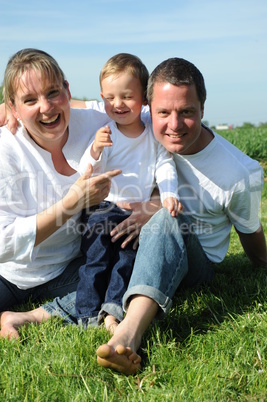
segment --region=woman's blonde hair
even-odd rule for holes
[[[27,48],[19,51],[10,58],[6,67],[3,84],[3,95],[5,103],[8,107],[10,101],[13,105],[15,101],[15,95],[18,88],[20,79],[23,74],[31,69],[37,72],[41,72],[41,80],[48,79],[52,83],[62,83],[64,86],[65,79],[65,75],[54,58],[44,51],[32,48]]]

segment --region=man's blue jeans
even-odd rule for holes
[[[142,295],[147,296],[156,301],[161,308],[161,312],[167,313],[171,306],[173,296],[180,285],[187,287],[191,287],[211,282],[214,276],[212,264],[206,255],[198,239],[193,230],[191,221],[187,216],[182,214],[175,218],[171,217],[170,213],[163,207],[158,213],[153,216],[150,220],[143,228],[140,235],[140,243],[128,289],[125,294],[123,300],[124,310],[126,310],[132,295]]]
[[[172,299],[177,289],[181,286],[189,287],[211,282],[214,275],[212,264],[208,259],[200,244],[198,239],[192,229],[192,225],[190,219],[185,215],[180,215],[176,218],[171,217],[169,212],[163,207],[159,212],[154,215],[141,231],[139,247],[129,285],[123,299],[124,310],[126,310],[132,296],[137,295],[142,295],[150,297],[158,303],[161,313],[167,313],[171,307]],[[75,292],[62,299],[58,298],[42,307],[52,315],[56,315],[62,317],[67,323],[77,323],[75,308],[75,303],[76,294]]]
[[[112,315],[119,321],[123,320],[122,298],[128,286],[133,267],[136,252],[133,248],[133,242],[130,242],[125,248],[121,248],[121,244],[125,237],[124,236],[113,244],[111,240],[110,231],[130,215],[129,211],[124,211],[115,204],[108,202],[102,202],[96,207],[90,208],[89,212],[81,218],[85,223],[86,229],[82,237],[81,249],[86,257],[86,263],[80,267],[79,272],[80,280],[77,288],[76,303],[76,313],[78,321],[82,326],[95,325],[102,321],[104,316],[108,314]]]

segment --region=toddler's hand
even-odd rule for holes
[[[177,216],[184,211],[184,208],[182,204],[176,198],[172,197],[167,197],[163,202],[163,207],[167,209],[173,217]]]
[[[112,133],[109,126],[107,126],[100,128],[96,133],[95,138],[93,144],[91,148],[91,156],[96,160],[98,160],[102,152],[104,147],[108,147],[113,145],[112,141],[110,137]]]

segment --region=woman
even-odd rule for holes
[[[15,136],[5,128],[1,128],[0,147],[0,312],[30,299],[34,300],[66,295],[76,289],[78,280],[78,269],[81,261],[79,257],[81,228],[79,222],[81,209],[97,204],[108,195],[111,178],[119,174],[119,170],[108,172],[104,175],[91,178],[92,170],[90,165],[82,177],[76,171],[81,157],[97,129],[107,123],[107,116],[102,113],[95,114],[93,110],[71,110],[69,85],[62,71],[55,60],[45,52],[34,49],[25,49],[16,53],[8,62],[4,78],[4,93],[5,105],[10,108],[14,116],[19,122]]]

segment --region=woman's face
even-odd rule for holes
[[[67,81],[63,87],[62,82],[56,83],[49,82],[48,78],[44,80],[41,79],[41,73],[30,69],[23,74],[19,80],[19,84],[15,96],[14,104],[10,105],[15,118],[20,119],[30,135],[36,143],[45,149],[49,150],[53,149],[56,145],[64,145],[68,135],[68,128],[70,116],[70,102],[71,96]]]

